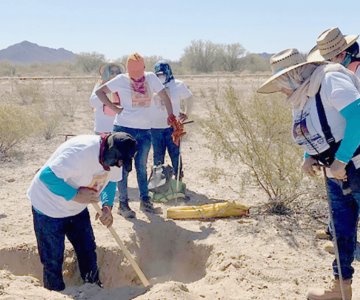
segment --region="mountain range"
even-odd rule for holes
[[[63,48],[55,49],[37,45],[39,44],[32,43],[28,41],[25,41],[12,45],[4,49],[0,50],[0,61],[7,61],[11,63],[20,64],[26,64],[41,63],[50,64],[62,62],[70,62],[74,60],[76,56],[76,54]]]

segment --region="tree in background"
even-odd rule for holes
[[[94,52],[88,53],[84,52],[77,55],[75,63],[77,67],[85,73],[93,73],[98,71],[100,66],[106,62],[105,57],[104,55],[96,52]]]
[[[240,69],[241,60],[240,59],[244,56],[245,52],[245,50],[242,46],[242,45],[238,43],[233,43],[235,44],[224,44],[219,46],[221,50],[221,59],[220,61],[222,70],[228,72],[230,72],[239,71]]]
[[[185,48],[182,56],[180,60],[176,61],[166,60],[171,64],[173,72],[178,75],[202,73],[223,72],[246,72],[250,73],[270,71],[269,60],[270,54],[264,53],[261,54],[247,53],[246,49],[239,43],[227,44],[219,44],[203,40],[193,40],[189,46]],[[68,76],[84,74],[91,75],[97,75],[98,70],[101,65],[107,62],[112,62],[126,66],[126,62],[128,54],[122,55],[118,59],[110,61],[106,59],[104,55],[96,52],[84,52],[77,55],[75,61],[70,62],[66,61],[53,64],[42,63],[22,64],[15,64],[4,61],[0,61],[0,76]],[[145,63],[147,71],[152,71],[155,63],[164,57],[156,55],[144,56]]]
[[[240,59],[240,71],[247,71],[250,73],[261,72],[265,72],[270,71],[270,68],[269,59],[261,56],[262,55],[256,54],[251,53],[241,58]]]
[[[221,49],[219,45],[214,43],[210,41],[198,40],[193,40],[189,46],[184,49],[184,53],[181,59],[185,68],[201,73],[208,73],[214,71],[214,67],[216,62],[219,58],[221,54]]]

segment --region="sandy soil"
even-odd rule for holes
[[[146,215],[139,210],[139,203],[134,171],[130,177],[131,207],[137,212],[137,220],[127,221],[117,214],[117,203],[114,209],[114,228],[152,284],[151,289],[145,290],[129,263],[106,228],[94,220],[93,225],[96,238],[98,258],[104,289],[88,284],[82,285],[71,244],[67,243],[64,272],[67,288],[61,293],[49,291],[41,287],[42,270],[37,253],[35,236],[33,231],[30,204],[25,194],[32,178],[37,170],[64,139],[63,133],[79,134],[92,132],[92,112],[88,105],[88,98],[93,85],[92,81],[77,82],[69,81],[43,82],[35,84],[44,95],[51,95],[54,90],[65,95],[65,99],[77,104],[74,118],[66,117],[55,138],[46,141],[42,136],[29,139],[20,144],[11,158],[0,162],[0,299],[179,299],[304,299],[309,285],[322,286],[331,280],[331,262],[333,258],[323,250],[323,241],[315,240],[314,232],[322,226],[303,214],[290,217],[262,215],[253,210],[248,218],[233,218],[204,221],[176,221],[166,218],[166,207],[183,204],[179,201],[165,204],[157,204],[164,212],[159,215]],[[234,191],[241,176],[248,176],[245,170],[232,177],[219,178],[215,183],[209,174],[217,168],[233,169],[229,163],[214,160],[205,145],[209,143],[202,134],[198,120],[206,116],[206,100],[215,94],[230,81],[213,78],[185,78],[184,80],[194,92],[195,100],[192,117],[196,122],[187,126],[188,133],[182,148],[186,184],[190,200],[187,204],[194,205],[214,202],[218,200],[234,200],[254,207],[266,202],[266,196],[255,186],[248,187],[245,193],[239,194]],[[232,78],[232,83],[246,95],[258,84],[257,79]],[[360,299],[359,277],[354,276],[354,299]],[[1,81],[2,93],[11,93],[11,83]],[[89,207],[93,219],[95,212]],[[358,261],[353,265],[358,269]]]

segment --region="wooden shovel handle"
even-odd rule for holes
[[[133,258],[128,250],[125,246],[120,239],[120,238],[112,226],[108,227],[108,228],[118,245],[125,255],[130,262],[130,263],[140,279],[144,287],[148,287],[150,284],[149,282],[134,259]],[[101,216],[102,211],[97,203],[92,203],[94,208],[98,214],[99,213]]]

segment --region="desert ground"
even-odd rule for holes
[[[81,282],[75,257],[71,245],[67,242],[64,267],[64,277],[67,288],[61,293],[48,291],[42,287],[42,267],[39,260],[33,228],[30,202],[26,196],[26,191],[35,173],[62,142],[65,134],[93,134],[93,116],[88,100],[96,79],[63,79],[14,82],[7,80],[1,80],[0,102],[23,98],[13,96],[22,85],[27,88],[28,96],[41,95],[45,98],[40,105],[56,107],[59,112],[65,109],[72,110],[73,116],[63,116],[61,126],[57,128],[55,136],[49,139],[39,134],[20,141],[9,157],[2,159],[0,171],[0,299],[139,299],[238,299],[245,300],[256,299],[267,300],[284,299],[288,300],[305,299],[307,288],[311,286],[324,286],[332,281],[331,263],[334,257],[323,250],[324,241],[316,240],[314,232],[324,226],[301,211],[294,215],[284,216],[260,213],[257,208],[267,201],[267,196],[255,185],[247,187],[246,191],[240,194],[235,191],[241,176],[249,176],[246,169],[241,167],[240,163],[215,160],[206,145],[212,141],[207,140],[201,130],[201,119],[206,117],[207,99],[221,92],[224,86],[230,82],[245,95],[251,94],[264,78],[251,76],[247,77],[188,77],[180,78],[193,90],[194,100],[191,117],[195,122],[186,126],[187,134],[183,141],[182,150],[185,178],[189,200],[185,203],[177,201],[154,205],[162,208],[162,214],[146,215],[139,210],[138,192],[134,171],[130,177],[130,206],[137,212],[137,219],[127,220],[117,214],[117,201],[114,208],[114,228],[152,285],[149,289],[144,289],[139,279],[107,228],[95,220],[95,211],[89,205],[97,246],[98,262],[105,289]],[[174,220],[166,218],[166,208],[178,205],[199,205],[223,200],[235,201],[251,206],[249,217],[205,220]],[[232,170],[235,165],[241,170],[234,176],[220,177],[215,180],[211,174],[216,169]],[[353,281],[354,299],[360,299],[360,280],[356,273]],[[152,160],[150,152],[148,167],[150,173]],[[359,262],[354,262],[355,269],[359,270]],[[25,110],[31,104],[23,104]]]

